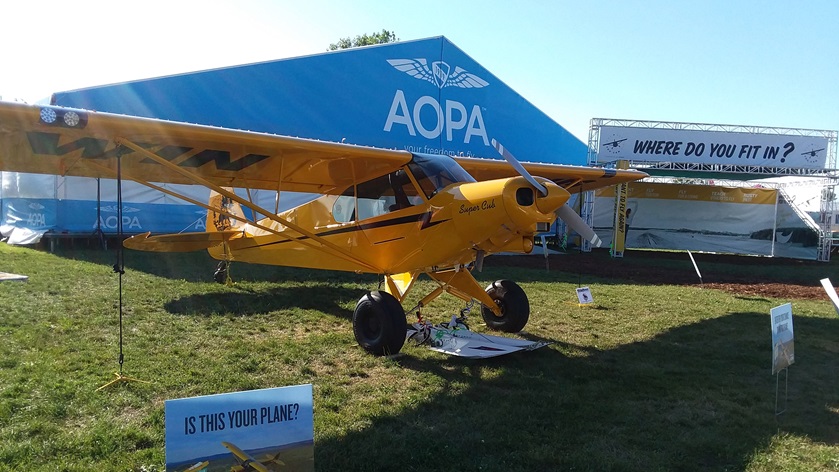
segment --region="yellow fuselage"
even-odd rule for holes
[[[247,225],[238,226],[247,237],[229,240],[229,254],[225,255],[223,247],[210,248],[210,253],[214,258],[254,263],[334,270],[391,274],[415,271],[428,272],[473,262],[479,249],[489,254],[505,251],[529,253],[532,249],[534,234],[544,231],[556,217],[554,211],[569,199],[568,192],[549,181],[543,180],[549,191],[547,196],[540,196],[521,176],[488,181],[451,184],[429,199],[422,196],[422,203],[358,221],[337,222],[334,213],[340,196],[327,195],[280,214],[281,219],[309,230],[320,238],[347,250],[355,257],[367,263],[368,267],[322,251],[314,251],[299,240],[308,238],[268,218],[257,222],[274,230],[277,234]]]

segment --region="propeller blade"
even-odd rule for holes
[[[563,220],[569,227],[591,243],[594,247],[600,247],[602,241],[596,234],[592,228],[588,226],[585,222],[571,207],[566,204],[559,208],[556,212],[557,216]]]
[[[548,193],[547,188],[533,178],[533,177],[520,163],[504,146],[493,138],[491,142],[493,146],[510,165],[533,186],[537,189],[542,196],[547,196]]]

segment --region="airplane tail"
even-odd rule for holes
[[[184,252],[202,250],[208,250],[213,257],[224,260],[229,260],[227,248],[227,242],[232,239],[241,238],[243,234],[241,229],[246,223],[228,215],[235,215],[243,218],[244,214],[240,205],[228,198],[211,190],[208,207],[222,209],[227,213],[222,213],[210,210],[208,212],[205,232],[189,232],[151,236],[149,232],[136,235],[124,240],[122,244],[125,248],[136,250],[159,252]]]
[[[245,222],[222,213],[211,210],[209,210],[207,215],[206,228],[207,232],[227,231],[236,230],[245,224]],[[244,219],[244,213],[240,204],[223,195],[211,190],[208,205],[213,208],[217,208],[222,209],[228,213]],[[224,189],[233,192],[233,188],[226,188]]]

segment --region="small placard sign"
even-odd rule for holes
[[[593,302],[593,298],[589,287],[582,287],[576,289],[576,293],[580,304],[589,304]]]

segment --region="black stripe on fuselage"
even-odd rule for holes
[[[432,212],[428,212],[415,215],[404,216],[391,219],[340,228],[317,233],[316,236],[321,237],[329,236],[339,234],[385,227],[413,223],[422,222],[421,230],[435,226],[449,220],[444,220],[431,222]],[[300,237],[242,248],[237,248],[237,250],[247,249],[255,247],[264,247],[272,245],[310,239],[308,236],[300,236]]]

